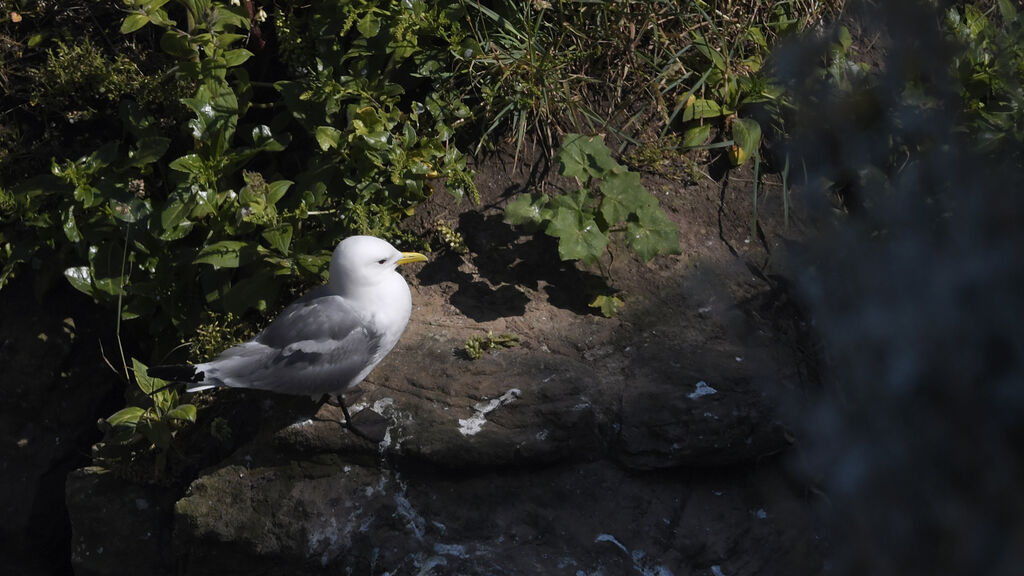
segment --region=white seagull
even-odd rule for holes
[[[291,304],[254,339],[225,350],[215,360],[195,365],[156,366],[149,369],[149,375],[171,381],[187,383],[189,392],[219,387],[256,389],[321,398],[325,395],[337,396],[346,419],[346,426],[355,432],[341,394],[360,383],[396,344],[404,331],[411,315],[412,301],[408,284],[396,270],[398,265],[428,260],[423,254],[412,252],[401,252],[384,240],[370,236],[352,236],[341,241],[334,250],[330,264],[328,283],[309,292]]]

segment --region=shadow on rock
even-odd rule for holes
[[[605,279],[595,274],[580,270],[571,262],[558,261],[557,240],[541,233],[525,237],[504,221],[500,213],[487,215],[477,212],[466,212],[459,217],[459,226],[470,254],[464,255],[448,252],[424,266],[417,279],[424,285],[435,285],[445,282],[454,282],[458,289],[450,296],[450,303],[466,316],[479,323],[523,314],[530,297],[520,289],[543,290],[551,305],[580,314],[592,314],[596,311],[587,305],[593,294],[611,291]]]

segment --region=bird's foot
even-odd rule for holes
[[[380,443],[384,438],[387,430],[379,431],[375,430],[372,432],[361,427],[355,424],[351,415],[349,412],[343,397],[339,394],[336,401],[332,401],[332,396],[328,394],[324,396],[323,402],[332,406],[341,408],[344,418],[344,422],[339,422],[342,426],[357,436],[373,443]]]

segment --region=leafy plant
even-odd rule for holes
[[[104,443],[107,458],[132,459],[142,455],[155,454],[154,474],[159,478],[166,467],[168,454],[174,437],[179,430],[196,421],[196,406],[180,402],[178,391],[170,387],[161,379],[149,377],[146,373],[148,367],[133,357],[131,377],[150,405],[146,407],[130,405],[114,413],[104,421],[110,433]]]
[[[505,333],[498,335],[488,332],[487,336],[474,335],[469,338],[464,346],[464,351],[470,360],[475,360],[480,359],[484,353],[502,348],[511,348],[517,346],[519,342],[519,336],[512,333]]]
[[[953,75],[959,82],[964,108],[963,131],[970,136],[981,153],[997,157],[1017,149],[1024,138],[1024,60],[1024,20],[1012,1],[998,0],[999,19],[991,19],[975,4],[965,4],[962,8],[950,7],[946,13],[946,26],[951,37],[958,43],[960,48],[952,63]]]
[[[558,238],[559,255],[562,260],[579,260],[586,264],[594,264],[606,252],[612,232],[622,232],[627,245],[645,262],[657,255],[679,253],[678,228],[659,206],[657,200],[642,185],[639,174],[630,171],[615,161],[601,136],[589,137],[570,133],[564,138],[557,156],[561,175],[575,178],[581,186],[573,192],[555,196],[539,193],[520,195],[507,205],[505,216],[507,222],[542,229],[546,234]]]
[[[614,295],[608,294],[602,294],[597,296],[589,303],[589,307],[597,309],[605,318],[612,318],[619,312],[624,304],[623,300]]]
[[[5,203],[3,217],[14,224],[0,231],[4,259],[0,276],[0,288],[23,266],[32,265],[42,281],[62,274],[73,287],[103,303],[123,300],[122,319],[144,318],[163,351],[194,334],[211,312],[258,324],[257,315],[274,310],[280,296],[324,279],[331,249],[342,236],[363,232],[402,240],[396,224],[426,195],[430,179],[448,177],[450,193],[477,195],[463,157],[454,141],[454,127],[469,114],[453,92],[443,92],[428,80],[450,58],[453,11],[415,1],[409,9],[401,2],[340,4],[324,1],[293,6],[282,35],[288,43],[318,36],[323,40],[283,50],[281,56],[290,60],[292,75],[269,82],[252,80],[252,53],[244,43],[255,32],[246,8],[223,0],[128,0],[121,32],[156,39],[169,66],[163,73],[188,91],[171,117],[167,108],[149,108],[133,89],[116,93],[121,139],[108,141],[77,158],[53,158],[50,174],[24,179],[8,189],[12,202]],[[79,56],[94,76],[102,71],[95,47],[87,43]],[[315,26],[337,24],[343,35],[312,35]],[[66,60],[77,52],[59,47],[50,57]]]

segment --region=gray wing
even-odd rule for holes
[[[355,309],[343,298],[317,290],[292,303],[254,340],[227,350],[215,360],[202,367],[208,378],[224,386],[262,389],[292,394],[311,395],[340,392],[362,380],[378,361],[380,335],[364,313]]]

